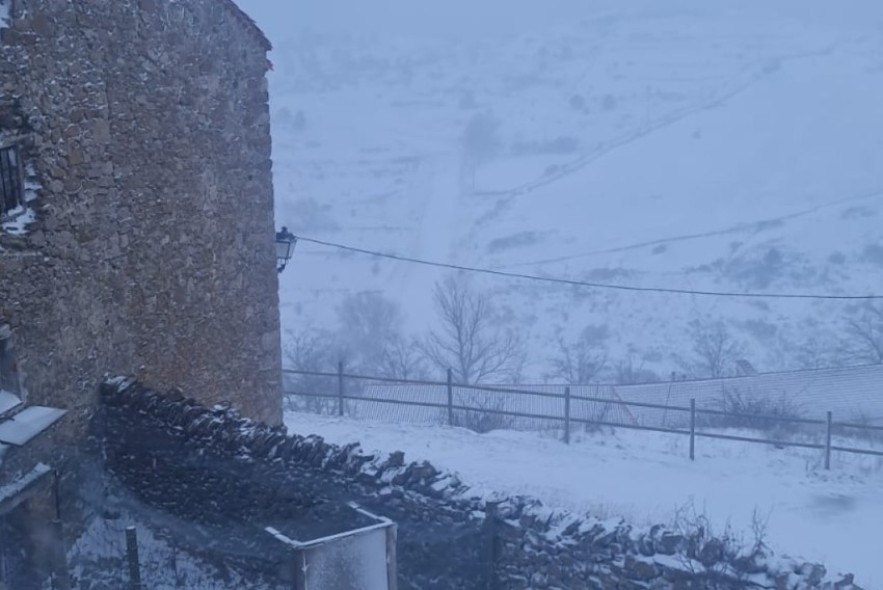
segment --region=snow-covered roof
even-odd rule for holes
[[[0,418],[1,418],[22,404],[19,397],[8,391],[0,390]]]
[[[42,477],[51,471],[50,467],[42,463],[39,463],[27,473],[7,483],[0,485],[0,506],[9,501],[13,501]]]
[[[66,410],[40,406],[32,406],[19,410],[22,404],[21,399],[10,392],[0,391],[0,467],[3,463],[5,454],[14,447],[23,446],[50,427],[66,414]],[[51,468],[41,463],[25,475],[15,476],[10,481],[0,480],[0,507],[28,488]]]
[[[30,406],[19,412],[11,418],[0,423],[0,443],[17,446],[22,446],[47,429],[61,418],[67,412],[64,410],[41,406]]]

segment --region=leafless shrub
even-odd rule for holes
[[[737,373],[736,363],[743,354],[743,346],[735,340],[726,324],[719,320],[709,323],[705,323],[697,321],[691,322],[689,331],[692,342],[692,357],[686,361],[681,363],[686,371],[695,377],[704,378],[717,378],[733,376]]]
[[[759,392],[725,385],[717,402],[718,409],[727,414],[719,415],[700,415],[700,425],[724,428],[743,428],[774,433],[798,431],[801,425],[790,420],[804,418],[802,410],[792,397],[783,393],[777,395],[770,392]]]
[[[288,332],[283,350],[284,368],[292,370],[312,373],[333,372],[336,366],[334,340],[333,336],[328,332],[319,330],[308,330],[298,333]],[[284,373],[283,388],[287,409],[317,413],[330,413],[337,407],[334,398],[321,396],[334,396],[337,391],[336,378],[314,375]]]
[[[869,302],[851,314],[846,320],[846,331],[848,338],[844,343],[843,348],[850,360],[855,363],[878,364],[883,364],[883,306]]]
[[[728,590],[734,588],[742,588],[751,575],[762,569],[763,562],[769,554],[766,539],[769,516],[763,517],[755,510],[752,517],[752,537],[748,542],[727,523],[722,531],[715,531],[705,512],[698,512],[692,501],[677,509],[672,525],[674,531],[682,540],[682,546],[677,555],[683,569],[691,574],[691,582],[709,590]]]
[[[403,338],[396,337],[385,344],[379,364],[380,376],[393,379],[412,380],[426,380],[429,375],[428,367],[418,345]]]
[[[657,374],[650,370],[645,368],[643,361],[638,365],[631,354],[626,359],[616,362],[613,367],[613,374],[614,382],[619,385],[627,385],[656,382],[660,379]]]
[[[344,360],[349,372],[369,376],[399,379],[412,379],[424,377],[426,373],[425,363],[410,341],[403,335],[404,317],[398,305],[378,292],[364,291],[347,296],[338,309],[338,328],[336,338],[339,360]]]
[[[797,346],[794,360],[800,369],[817,369],[828,368],[850,363],[847,347],[838,342],[838,337],[833,333],[814,329],[812,335],[800,342]]]
[[[496,430],[511,429],[514,424],[514,417],[499,413],[506,410],[505,399],[500,395],[486,395],[481,392],[471,392],[457,394],[457,404],[464,407],[476,409],[454,411],[452,425],[469,429],[481,434]]]
[[[562,380],[566,383],[574,385],[584,385],[592,383],[606,366],[607,362],[607,352],[603,345],[603,341],[599,336],[599,329],[590,326],[583,330],[579,337],[571,342],[566,342],[560,334],[557,339],[557,355],[551,359],[552,370],[546,375],[547,379],[554,380]]]
[[[607,427],[600,423],[609,422],[612,412],[612,403],[599,403],[592,403],[589,407],[588,414],[585,418],[584,431],[588,433],[600,433],[612,431],[612,427]]]

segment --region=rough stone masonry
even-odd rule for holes
[[[193,522],[245,529],[250,523],[289,518],[290,509],[309,510],[311,506],[353,500],[398,522],[400,587],[446,590],[492,589],[507,590],[548,589],[573,590],[712,590],[758,589],[783,590],[859,590],[851,575],[831,576],[822,565],[777,558],[763,545],[735,546],[732,539],[708,534],[703,528],[673,529],[662,525],[638,530],[622,522],[602,522],[589,516],[549,512],[536,499],[499,497],[493,503],[471,495],[467,486],[450,473],[441,472],[428,463],[405,463],[402,452],[385,458],[363,453],[356,443],[343,448],[325,443],[319,436],[288,435],[283,426],[270,427],[253,423],[224,408],[208,409],[178,392],[166,395],[142,386],[133,379],[116,378],[101,386],[107,414],[99,426],[107,445],[108,468],[145,501]],[[188,476],[186,465],[193,461],[209,467],[209,473]],[[256,494],[262,497],[257,506],[240,500]],[[144,464],[169,465],[170,469],[144,469]],[[243,532],[239,542],[246,543],[249,535]],[[240,480],[223,475],[238,472]]]
[[[0,26],[0,141],[20,152],[33,200],[27,203],[36,219],[21,233],[0,230],[0,322],[12,326],[19,369],[31,404],[43,404],[70,410],[54,434],[54,446],[76,440],[85,432],[102,375],[109,371],[134,373],[155,384],[180,386],[205,403],[228,402],[252,418],[277,425],[281,419],[281,366],[267,81],[269,42],[231,0],[76,0],[2,0],[11,9],[8,26]]]

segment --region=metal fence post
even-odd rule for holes
[[[832,437],[832,411],[827,411],[827,427],[826,436],[825,459],[825,469],[830,470],[831,455]]]
[[[343,372],[344,364],[342,360],[338,364],[338,412],[339,416],[344,416],[344,377]]]
[[[690,403],[690,459],[691,461],[695,460],[695,442],[696,420],[696,402],[695,398],[691,398]]]
[[[565,387],[564,398],[565,405],[564,406],[565,429],[564,438],[566,444],[570,444],[571,409],[571,391],[569,386]]]
[[[453,409],[453,382],[452,371],[449,367],[447,370],[447,399],[448,421],[448,426],[453,426],[454,422]]]
[[[484,554],[483,558],[484,566],[484,583],[483,585],[485,590],[498,590],[499,585],[496,572],[497,552],[497,504],[489,501],[486,505],[486,512],[485,521],[483,525],[484,539]]]
[[[142,590],[142,586],[140,573],[136,527],[132,526],[128,526],[125,531],[126,537],[127,553],[127,557],[129,569],[129,586],[131,590]]]
[[[53,493],[55,504],[55,517],[52,523],[54,536],[53,547],[53,559],[52,588],[59,590],[68,590],[72,587],[67,567],[67,559],[64,540],[64,529],[62,521],[61,499],[60,492],[60,475],[58,470],[53,471]]]

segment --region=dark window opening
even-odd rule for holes
[[[14,145],[0,148],[0,216],[4,216],[24,205],[24,172],[22,162],[18,148]]]

